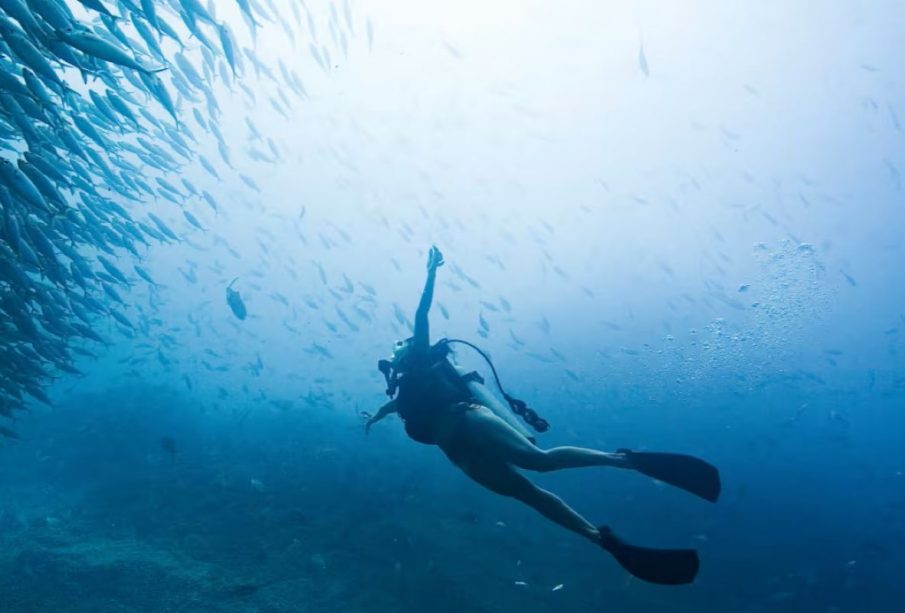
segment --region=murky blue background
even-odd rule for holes
[[[257,76],[247,60],[240,79],[258,98],[214,78],[209,90],[224,111],[218,120],[234,169],[219,160],[216,140],[192,123],[200,153],[216,163],[221,181],[192,164],[178,172],[214,195],[220,210],[194,204],[201,231],[163,198],[129,206],[136,219],[151,210],[175,229],[180,241],[141,248],[141,263],[158,285],[139,280],[123,293],[134,332],[100,316],[95,328],[110,345],[84,344],[97,357],[77,359],[82,376],[60,374],[47,384],[53,407],[33,403],[9,422],[22,440],[0,439],[0,609],[12,611],[896,611],[905,596],[900,578],[905,540],[905,285],[905,202],[901,174],[905,164],[905,10],[898,2],[614,4],[587,2],[469,2],[348,2],[305,4],[333,56],[327,67],[312,59],[308,19],[262,22],[254,52],[271,68],[280,59],[303,78],[306,91],[284,116],[265,101],[288,85]],[[505,383],[553,424],[540,443],[679,451],[706,457],[723,471],[724,498],[713,506],[635,475],[595,468],[536,477],[596,523],[608,523],[639,543],[699,547],[703,568],[695,585],[668,589],[632,581],[607,555],[510,500],[499,499],[468,481],[438,450],[409,441],[395,417],[364,434],[360,411],[374,411],[385,400],[376,361],[409,332],[431,243],[443,248],[447,264],[439,273],[431,333],[474,340],[491,353]],[[236,5],[216,2],[216,10],[244,47],[253,43]],[[255,160],[246,117],[278,148],[280,160]],[[250,315],[241,322],[228,309],[224,289],[235,278]],[[346,53],[325,34],[331,27],[348,37]],[[134,256],[124,251],[116,262],[130,271]],[[192,103],[182,99],[179,113],[190,118]],[[481,366],[463,350],[463,364]]]

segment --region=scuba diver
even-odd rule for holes
[[[609,452],[569,446],[541,449],[530,434],[511,415],[515,413],[537,432],[545,432],[549,425],[523,402],[511,396],[503,389],[495,368],[485,352],[465,341],[444,338],[435,344],[430,344],[428,315],[432,302],[437,269],[444,264],[442,253],[432,246],[427,260],[427,278],[416,313],[413,336],[405,341],[398,341],[390,360],[380,360],[378,367],[387,380],[387,395],[391,398],[365,425],[366,433],[374,423],[395,412],[402,418],[407,435],[419,443],[437,445],[453,463],[475,482],[498,494],[516,499],[533,508],[548,519],[584,537],[610,553],[624,569],[638,578],[657,584],[674,585],[691,583],[697,574],[699,563],[697,552],[692,549],[655,549],[629,544],[606,526],[596,527],[555,495],[535,485],[515,469],[545,472],[578,467],[605,466],[633,470],[692,493],[712,502],[718,499],[721,488],[719,472],[715,467],[695,457],[670,453],[636,452],[625,449]],[[483,386],[481,376],[474,372],[465,373],[449,361],[451,343],[465,344],[473,348],[487,361],[499,389],[512,411],[507,411],[500,401]]]

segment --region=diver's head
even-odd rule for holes
[[[405,363],[410,353],[414,339],[412,336],[404,340],[399,340],[395,341],[393,351],[390,357],[390,361],[393,367],[397,372],[404,369]]]
[[[413,343],[413,336],[405,340],[397,340],[394,344],[393,352],[388,359],[383,359],[378,361],[378,369],[385,377],[387,384],[386,394],[391,397],[395,394],[398,387],[398,378],[400,374],[406,370],[408,357]]]

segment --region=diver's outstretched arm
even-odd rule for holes
[[[442,253],[433,245],[429,252],[427,267],[428,274],[415,317],[413,345],[416,352],[426,353],[430,345],[429,336],[429,327],[428,314],[432,303],[436,271],[444,263]]]
[[[391,400],[383,405],[374,416],[367,420],[365,427],[366,435],[369,431],[371,426],[384,418],[390,414],[396,412],[396,400]]]

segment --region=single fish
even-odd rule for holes
[[[64,42],[88,55],[147,74],[151,74],[166,70],[166,67],[147,67],[138,62],[135,58],[126,51],[94,33],[86,29],[80,29],[70,26],[61,32],[60,36]]]
[[[647,59],[645,52],[643,43],[641,43],[639,47],[638,63],[641,70],[645,77],[649,77],[650,75],[649,67]]]
[[[238,291],[232,289],[233,284],[238,280],[238,276],[226,287],[227,302],[235,316],[239,319],[242,320],[246,319],[247,313],[246,307]]]

